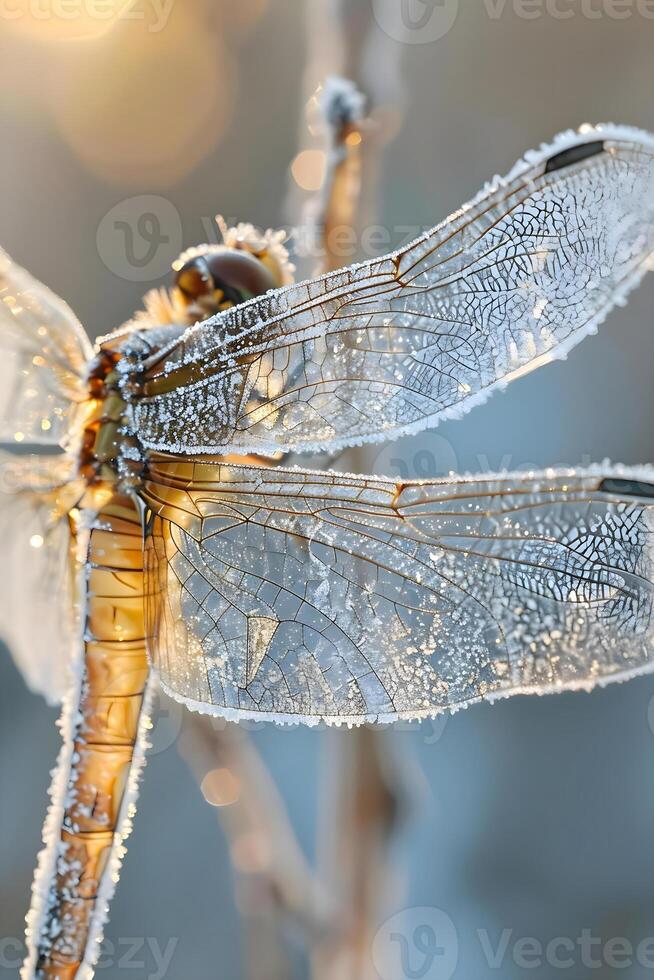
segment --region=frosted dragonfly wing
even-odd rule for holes
[[[146,524],[146,618],[151,658],[166,691],[193,708],[230,717],[250,716],[286,721],[386,721],[428,715],[480,700],[529,692],[587,687],[654,668],[652,515],[654,506],[654,469],[638,471],[608,468],[505,475],[405,484],[369,477],[154,456],[143,494]]]
[[[566,134],[520,161],[505,179],[498,178],[466,206],[418,240],[394,254],[269,293],[194,326],[162,352],[145,360],[144,384],[133,406],[135,430],[145,446],[161,451],[212,453],[334,450],[357,443],[394,437],[465,412],[497,387],[565,352],[589,333],[640,278],[651,263],[654,244],[654,138],[633,129],[607,126]]]
[[[76,404],[88,398],[85,381],[86,367],[93,354],[93,349],[83,329],[66,303],[12,260],[8,254],[0,249],[0,441],[9,443],[20,442],[55,444],[64,442],[68,436]]]
[[[83,488],[75,473],[75,461],[67,456],[14,456],[0,452],[0,524],[2,587],[0,591],[0,638],[5,641],[28,685],[51,703],[61,700],[69,683],[69,663],[73,646],[75,622],[71,552],[72,544],[68,514],[82,496]]]

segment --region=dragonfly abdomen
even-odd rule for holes
[[[66,980],[88,976],[98,954],[106,906],[112,893],[122,855],[122,844],[129,831],[138,774],[142,765],[147,723],[148,682],[143,605],[142,535],[139,515],[129,498],[114,494],[91,525],[87,555],[83,680],[74,731],[68,734],[75,741],[58,841],[52,843],[57,849],[56,869],[43,899],[47,904],[37,941],[35,973],[23,974],[49,980]]]

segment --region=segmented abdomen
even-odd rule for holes
[[[64,744],[60,761],[65,770],[55,782],[53,805],[44,836],[46,847],[41,857],[30,918],[32,948],[22,977],[49,980],[81,980],[92,976],[108,902],[113,891],[122,855],[122,842],[128,834],[138,775],[143,763],[148,702],[148,678],[143,611],[142,531],[138,514],[130,499],[115,494],[93,521],[85,543],[87,561],[81,577],[86,593],[83,642],[79,662],[78,704],[64,709]],[[58,781],[60,791],[66,786],[64,799],[56,799]]]

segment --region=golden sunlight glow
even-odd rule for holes
[[[105,36],[121,21],[131,21],[147,15],[145,9],[141,10],[137,0],[12,0],[11,4],[5,6],[3,13],[3,24],[9,29],[39,42],[51,43],[93,41]]]
[[[154,33],[141,21],[122,23],[99,45],[75,46],[61,62],[50,96],[53,114],[63,136],[82,163],[93,172],[114,185],[145,185],[151,190],[166,187],[184,177],[205,157],[226,130],[233,109],[235,81],[233,63],[221,41],[187,5],[175,4],[164,29]]]

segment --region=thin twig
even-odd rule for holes
[[[246,732],[235,724],[188,713],[180,743],[180,753],[194,773],[208,801],[216,806],[221,825],[228,841],[236,880],[237,903],[245,925],[249,976],[258,980],[286,980],[290,974],[284,932],[289,923],[297,926],[310,944],[327,929],[330,913],[325,893],[314,876],[297,842],[283,803],[273,780]]]
[[[312,961],[314,980],[373,980],[377,975],[372,963],[371,949],[380,916],[386,912],[397,882],[388,858],[388,848],[407,794],[405,772],[384,733],[366,726],[352,731],[331,733],[325,738],[331,758],[330,775],[323,803],[320,841],[321,869],[340,914],[332,930],[314,946]],[[322,247],[320,272],[330,271],[344,264],[341,245],[348,240],[358,253],[360,245],[362,175],[367,181],[366,158],[374,172],[373,185],[377,184],[377,156],[366,143],[368,134],[374,144],[375,127],[363,117],[363,99],[353,83],[332,77],[320,89],[326,164],[323,186],[313,205],[313,219]]]

